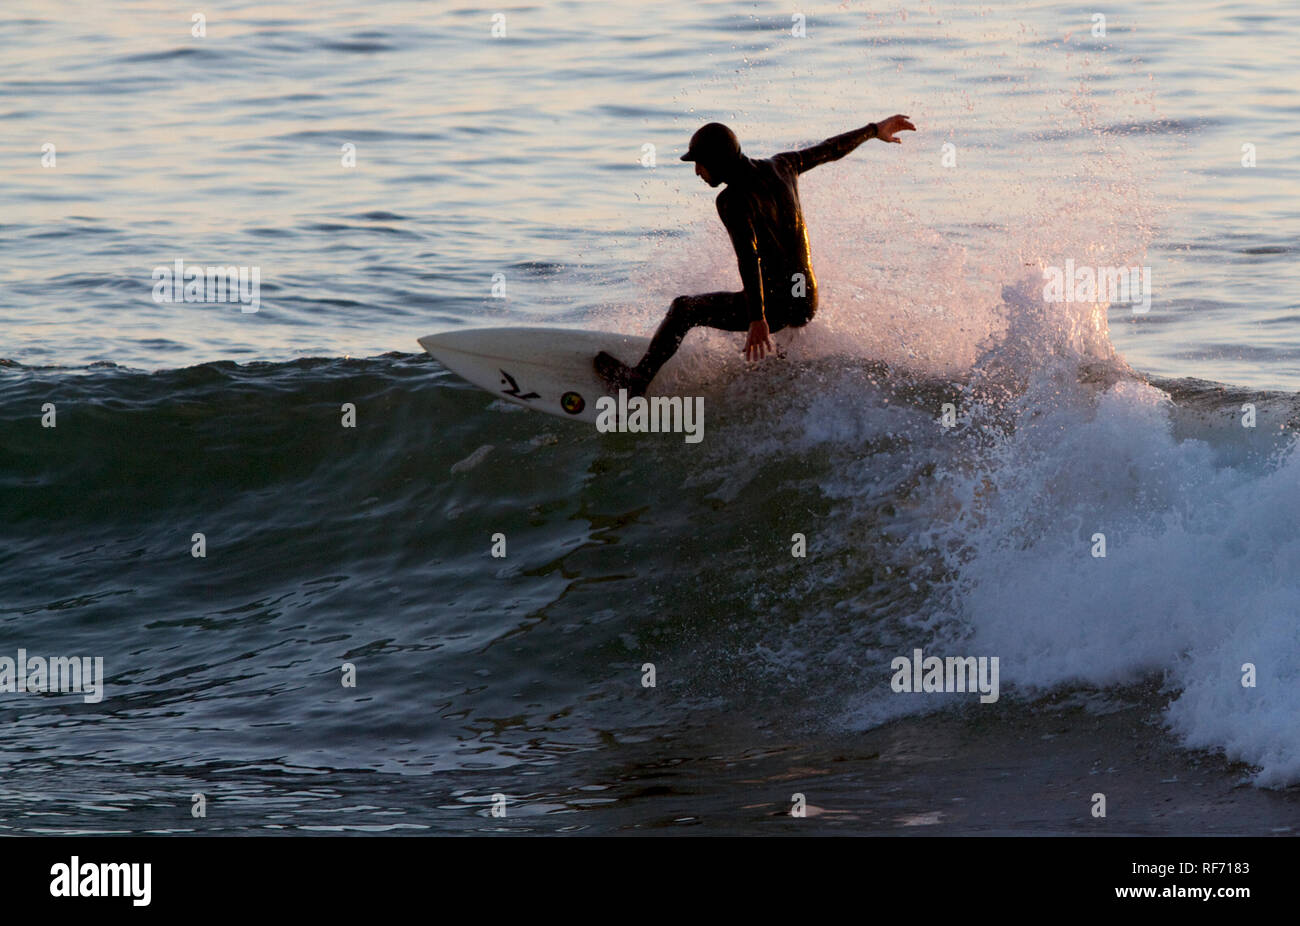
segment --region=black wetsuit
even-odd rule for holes
[[[874,123],[803,150],[786,152],[761,161],[741,156],[726,174],[727,187],[716,198],[717,209],[735,249],[743,287],[741,292],[718,292],[675,298],[641,362],[627,371],[635,385],[643,389],[667,360],[672,357],[691,328],[702,325],[729,331],[747,331],[754,320],[766,319],[770,333],[807,324],[815,314],[818,303],[817,283],[811,265],[808,239],[797,188],[797,175],[822,163],[843,157],[878,132]]]
[[[811,265],[807,234],[797,190],[797,151],[762,160],[743,158],[735,177],[716,199],[716,206],[736,252],[743,289],[676,298],[636,371],[650,380],[673,355],[690,329],[700,325],[735,332],[747,331],[751,323],[765,318],[772,333],[791,325],[800,327],[812,319],[817,307],[817,284]]]

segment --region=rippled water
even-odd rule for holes
[[[761,3],[557,3],[497,10],[424,3],[230,4],[192,37],[191,11],[149,1],[111,5],[8,2],[0,16],[0,206],[0,652],[104,656],[105,699],[0,692],[0,825],[11,831],[615,831],[678,826],[733,833],[812,826],[858,832],[1090,832],[1089,795],[1116,794],[1108,832],[1276,832],[1297,826],[1300,517],[1297,304],[1296,15],[1283,4],[1154,3],[1108,15],[1105,38],[1092,36],[1092,14],[1066,5],[810,8],[800,39],[785,5]],[[557,324],[648,333],[674,295],[739,285],[708,191],[677,158],[700,122],[726,120],[756,157],[808,143],[896,112],[919,126],[900,146],[873,143],[800,179],[823,308],[784,361],[743,369],[734,336],[692,334],[700,355],[678,384],[707,399],[708,439],[700,447],[600,434],[504,406],[417,353],[416,337],[456,325]],[[913,650],[1001,655],[1003,698],[990,707],[890,692],[890,659]],[[1152,311],[1043,303],[1041,267],[1064,262],[1151,267]],[[154,302],[152,271],[178,261],[260,268],[261,307]],[[942,401],[960,408],[958,428],[935,427]],[[806,794],[813,820],[788,817],[792,793]],[[1241,687],[1241,663],[1257,664],[1260,685]],[[205,820],[189,814],[194,792],[211,799]],[[1088,555],[1094,532],[1107,533],[1107,558]],[[789,556],[794,532],[808,537],[807,559]],[[1238,426],[1244,402],[1257,406],[1257,428]],[[343,403],[357,406],[358,427],[339,427]],[[506,819],[488,812],[496,793],[511,799]],[[193,533],[206,534],[207,558],[190,556]],[[357,687],[339,685],[341,664],[356,666]],[[509,539],[504,560],[488,553],[495,533]]]

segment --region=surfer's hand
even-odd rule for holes
[[[769,326],[765,320],[761,319],[751,323],[748,333],[748,337],[744,352],[747,359],[752,361],[762,359],[768,352],[775,353],[775,348],[770,338]]]
[[[901,143],[900,139],[894,137],[897,132],[904,131],[915,131],[915,127],[905,115],[894,115],[877,124],[877,138],[885,142]]]

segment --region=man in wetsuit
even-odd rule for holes
[[[712,187],[728,185],[716,198],[717,210],[735,249],[744,291],[676,297],[643,358],[631,368],[603,350],[593,361],[597,372],[612,389],[626,388],[631,395],[642,395],[663,364],[676,352],[689,329],[700,325],[730,331],[749,331],[745,351],[748,360],[758,360],[774,350],[769,334],[789,325],[799,327],[810,321],[817,307],[817,286],[810,262],[809,245],[797,190],[797,176],[815,166],[844,157],[869,138],[901,144],[897,132],[916,129],[904,114],[829,139],[806,149],[778,154],[768,160],[744,157],[735,134],[721,123],[710,123],[697,130],[681,160],[696,162],[696,173]]]

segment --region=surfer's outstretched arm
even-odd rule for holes
[[[896,132],[916,129],[905,115],[894,115],[879,123],[872,123],[860,128],[828,139],[814,146],[802,150],[789,152],[776,156],[792,161],[797,172],[801,173],[826,162],[840,159],[854,150],[867,140],[874,138],[893,143],[902,143],[896,136]]]

